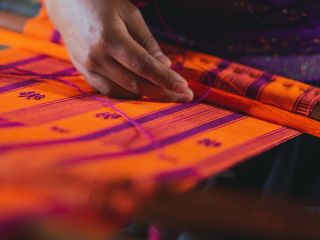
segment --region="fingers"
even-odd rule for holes
[[[177,93],[188,95],[191,102],[193,97],[193,93],[189,88],[187,82],[178,74],[169,68],[165,65],[159,62],[156,58],[151,55],[129,35],[129,33],[125,31],[117,31],[112,37],[113,39],[107,43],[107,52],[115,59],[121,64],[131,71],[145,79],[149,80],[155,84],[163,88],[173,91]]]
[[[102,93],[114,97],[120,97],[133,98],[139,96],[147,96],[153,99],[163,101],[173,101],[190,102],[193,98],[193,93],[189,88],[186,80],[169,68],[170,62],[163,54],[159,46],[148,29],[139,11],[131,8],[130,4],[124,8],[133,11],[132,20],[128,20],[126,10],[119,8],[122,11],[107,15],[110,17],[101,19],[103,24],[97,28],[98,33],[95,38],[86,38],[74,47],[74,41],[67,41],[71,54],[73,60],[78,70],[86,76],[89,84]]]
[[[164,54],[156,40],[154,38],[143,18],[142,13],[141,15],[140,11],[136,11],[131,14],[128,14],[126,18],[124,21],[127,27],[129,34],[142,46],[154,57],[163,63],[167,66],[170,67],[172,63],[170,59],[166,56]]]
[[[130,91],[125,90],[116,83],[107,77],[102,74],[98,73],[99,67],[98,67],[94,70],[90,70],[87,68],[76,59],[73,55],[74,54],[70,54],[71,61],[80,73],[83,74],[87,81],[89,85],[99,92],[103,94],[111,97],[120,98],[134,99],[140,97]]]
[[[148,96],[154,100],[161,101],[190,102],[190,96],[185,94],[176,93],[167,89],[161,88],[160,86],[156,85],[149,81],[131,72],[112,58],[108,57],[103,60],[103,65],[104,67],[100,67],[98,71],[100,74],[113,81],[122,88],[132,93],[137,96]]]

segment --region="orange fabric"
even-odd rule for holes
[[[1,37],[0,44],[7,46],[9,46],[38,53],[46,54],[52,56],[65,60],[69,60],[67,51],[62,47],[56,44],[50,42],[35,38],[30,36],[17,33],[4,29],[0,29],[0,33]]]
[[[213,104],[208,104],[196,102],[188,104],[150,102],[146,99],[129,101],[108,98],[95,93],[67,60],[66,50],[60,45],[50,42],[56,33],[45,15],[28,22],[25,35],[21,35],[0,29],[0,43],[14,47],[0,52],[0,181],[22,185],[24,195],[31,189],[39,195],[40,200],[35,200],[31,197],[30,204],[37,210],[43,198],[69,209],[87,209],[95,205],[96,199],[91,198],[93,192],[99,193],[95,186],[108,186],[115,182],[128,179],[140,187],[134,191],[147,192],[157,186],[167,183],[176,183],[177,190],[184,190],[192,186],[202,179],[228,168],[300,134],[300,132],[283,126],[289,126],[319,136],[319,122],[307,117],[314,117],[313,109],[318,103],[318,89],[310,86],[277,76],[269,75],[258,70],[232,63],[219,58],[191,51],[185,51],[186,60],[180,73],[187,78],[196,94],[201,97],[208,95],[206,99]],[[177,66],[182,63],[181,49],[172,46],[162,45],[165,51]],[[19,205],[18,201],[2,201],[0,205],[0,214],[7,204],[15,206]],[[124,210],[133,207],[129,202],[119,203],[116,208]],[[262,119],[262,120],[233,111],[239,110]],[[0,190],[0,197],[8,196],[8,190]],[[211,83],[215,86],[209,92],[206,85]],[[216,106],[216,104],[232,109],[228,110]],[[107,197],[113,197],[114,191]],[[104,194],[97,198],[105,198]]]
[[[221,72],[215,84],[215,88],[211,88],[210,93],[215,97],[208,97],[206,100],[230,109],[243,112],[255,117],[275,123],[294,128],[302,132],[305,132],[315,136],[320,137],[320,123],[311,119],[305,117],[301,117],[298,113],[312,117],[312,106],[314,106],[320,101],[320,91],[318,88],[302,83],[277,76],[272,76],[272,82],[266,83],[259,94],[259,101],[255,101],[245,97],[239,97],[245,93],[243,89],[248,87],[248,81],[253,82],[264,73],[258,70],[246,67],[239,64],[233,63],[228,68]],[[69,61],[68,53],[62,46],[52,43],[2,29],[0,29],[0,33],[3,37],[0,41],[3,44],[52,56],[64,60]],[[192,52],[187,52],[188,56],[185,65],[186,69],[180,73],[188,80],[197,97],[202,97],[209,88],[203,89],[203,85],[199,83],[204,71],[214,68],[211,65],[207,66],[200,61],[205,61],[210,63],[215,63],[215,67],[223,60],[203,54]],[[171,55],[173,61],[179,61],[179,55]],[[302,97],[309,98],[308,106],[305,106],[305,102]],[[239,69],[246,74],[239,74],[235,73],[235,69]],[[298,108],[299,102],[304,109],[300,110]],[[294,110],[298,114],[289,113]],[[252,73],[258,77],[251,77]],[[218,89],[224,90],[221,93]]]

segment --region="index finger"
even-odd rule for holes
[[[174,91],[178,93],[183,93],[189,95],[191,100],[193,97],[193,92],[189,89],[187,81],[178,74],[162,63],[154,57],[131,37],[128,32],[121,31],[114,31],[115,33],[113,36],[112,44],[108,47],[108,53],[116,60],[131,71],[161,87]]]

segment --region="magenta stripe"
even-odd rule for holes
[[[32,63],[43,60],[44,59],[48,58],[47,56],[43,55],[40,55],[32,57],[22,60],[16,61],[11,63],[3,64],[0,65],[0,70],[6,69],[10,68],[15,67],[26,65]]]
[[[232,114],[216,119],[193,128],[175,135],[162,139],[157,142],[157,148],[152,144],[148,144],[144,146],[129,150],[120,152],[112,152],[99,154],[95,155],[87,156],[65,160],[56,164],[56,165],[61,166],[75,165],[95,161],[103,161],[109,158],[116,158],[123,157],[131,155],[144,154],[152,151],[175,143],[183,140],[192,136],[211,129],[215,129],[239,120],[245,118],[245,116],[241,114],[237,113],[232,113]]]
[[[107,136],[114,133],[122,131],[128,129],[132,127],[131,123],[126,122],[121,124],[120,124],[113,127],[107,128],[78,137],[66,139],[35,142],[24,143],[9,145],[0,145],[0,152],[4,152],[6,151],[27,148],[39,147],[57,145],[61,144],[74,143],[84,141],[88,141],[93,140]],[[187,104],[181,104],[162,110],[153,113],[136,119],[137,123],[141,124],[149,122],[154,120],[168,115],[174,113],[190,108],[196,105],[196,103],[191,103]]]

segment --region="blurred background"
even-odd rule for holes
[[[7,11],[16,13],[29,17],[33,16],[39,11],[40,5],[38,0],[0,0],[0,10],[3,11]]]

